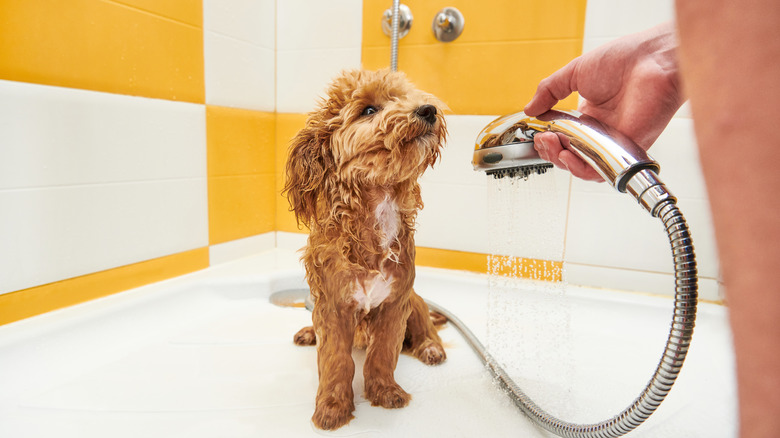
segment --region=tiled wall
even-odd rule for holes
[[[513,238],[521,248],[512,248],[513,255],[536,257],[547,252],[546,247],[562,245],[566,282],[591,286],[656,293],[671,294],[674,288],[673,269],[668,240],[659,221],[649,216],[626,195],[619,195],[610,187],[569,177],[568,173],[555,169],[545,188],[529,183],[527,191],[544,191],[542,196],[523,193],[508,202],[528,203],[513,209],[511,216],[502,213],[502,208],[490,205],[495,183],[471,171],[470,162],[476,133],[497,115],[520,111],[531,96],[521,90],[515,90],[493,98],[484,111],[484,101],[480,106],[455,112],[449,119],[451,138],[440,165],[424,177],[423,194],[426,206],[419,218],[418,245],[474,253],[488,253],[505,250],[503,239]],[[707,198],[699,164],[690,116],[685,104],[649,152],[662,164],[661,176],[679,200],[679,205],[691,227],[699,265],[701,297],[718,301],[718,263]],[[582,46],[588,50],[615,38],[673,19],[673,3],[646,0],[622,1],[591,0],[587,2]],[[472,78],[479,77],[483,83],[502,83],[507,72],[500,63],[492,63],[496,67],[484,69],[484,63],[472,69]],[[536,86],[539,80],[557,68],[553,67],[535,77],[520,76],[513,67],[509,72]],[[465,39],[469,24],[480,19],[464,14],[466,19]],[[559,108],[573,108],[576,104],[562,102]],[[562,66],[566,61],[541,61]],[[413,59],[405,61],[412,65],[421,61]],[[401,44],[401,60],[405,53]],[[506,12],[511,5],[502,5]],[[425,79],[414,78],[424,84]]]
[[[150,0],[82,0],[63,2],[9,0],[0,2],[0,249],[0,324],[197,269],[250,252],[275,247],[276,9],[274,0],[253,1],[183,0],[169,3]]]
[[[408,36],[400,41],[399,65],[419,86],[440,96],[454,111],[448,118],[451,138],[438,166],[423,177],[423,196],[426,206],[419,218],[417,241],[426,264],[436,265],[435,259],[450,258],[449,265],[466,267],[485,262],[473,254],[508,253],[513,256],[564,260],[565,279],[570,283],[625,290],[670,294],[674,289],[673,268],[668,241],[659,220],[650,217],[626,195],[620,195],[608,186],[571,178],[566,172],[554,170],[544,184],[520,182],[514,198],[496,197],[494,182],[472,171],[470,163],[476,133],[497,115],[520,111],[529,100],[539,81],[580,53],[618,37],[673,19],[673,2],[644,0],[600,0],[547,3],[507,1],[468,2],[428,0],[407,1],[416,20]],[[685,105],[649,152],[662,164],[661,176],[679,200],[679,205],[691,227],[699,264],[701,296],[708,299],[718,300],[718,265],[706,193],[699,165],[690,116]],[[375,19],[387,5],[381,2],[364,2],[363,63],[369,69],[386,65],[389,54],[387,39],[380,31]],[[435,12],[446,6],[456,6],[467,19],[463,35],[451,44],[438,43],[429,28]],[[497,199],[518,204],[509,210],[495,205]],[[576,97],[560,103],[559,108],[576,108]]]
[[[631,202],[614,195],[612,190],[602,184],[595,184],[573,179],[572,183],[567,230],[566,258],[569,282],[630,290],[669,293],[673,288],[674,283],[671,277],[673,269],[668,242],[659,221],[651,218]],[[690,227],[695,246],[700,278],[700,296],[706,299],[719,300],[718,263],[708,201],[700,166],[688,104],[684,104],[649,152],[661,165],[661,177],[678,199],[678,204]],[[620,36],[632,33],[673,19],[673,1],[649,1],[589,0],[586,17],[584,50],[589,50]],[[593,248],[605,248],[598,251]]]
[[[275,246],[297,248],[305,238],[279,194],[287,143],[302,124],[330,79],[343,68],[380,68],[389,65],[389,39],[380,32],[380,16],[391,1],[359,0],[183,0],[169,3],[150,0],[78,0],[65,4],[34,0],[8,0],[0,3],[0,323],[114,292]],[[494,188],[485,176],[471,170],[474,135],[495,116],[521,110],[540,80],[586,48],[671,18],[671,1],[568,0],[559,2],[406,0],[416,18],[411,32],[400,43],[399,65],[420,87],[446,100],[453,112],[447,116],[451,135],[440,163],[423,180],[424,209],[418,223],[418,264],[481,270],[504,224],[529,218],[558,224],[515,252],[520,257],[542,258],[551,241],[561,242],[568,282],[623,289],[668,293],[673,285],[668,245],[658,223],[605,186],[571,179],[565,172],[553,172],[554,190],[524,211],[526,199],[516,201],[523,214],[503,218],[488,202]],[[688,115],[683,109],[652,150],[692,226],[706,297],[716,298],[717,263],[707,205]],[[449,45],[435,41],[429,28],[435,12],[446,6],[458,7],[467,19],[463,36]],[[576,107],[576,96],[561,105]]]

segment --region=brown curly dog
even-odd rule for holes
[[[295,344],[317,346],[319,380],[313,424],[320,429],[337,429],[353,419],[354,403],[352,385],[355,369],[352,354],[353,347],[366,348],[364,397],[375,406],[398,408],[406,406],[412,397],[395,382],[394,371],[402,348],[429,365],[441,363],[446,356],[425,302],[414,292],[415,260],[414,228],[417,212],[423,205],[417,180],[438,158],[447,133],[441,102],[431,95],[415,89],[401,72],[346,71],[334,80],[319,107],[309,115],[305,126],[292,141],[286,166],[286,182],[284,190],[298,221],[311,229],[302,259],[314,302],[313,327],[307,327],[295,334]]]

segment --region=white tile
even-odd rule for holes
[[[275,48],[276,0],[203,0],[203,19],[204,31],[216,33],[272,50]]]
[[[14,291],[193,249],[208,246],[207,197],[206,179],[202,177],[141,182],[83,185],[37,189],[0,190],[0,248],[0,293]]]
[[[423,181],[421,185],[424,208],[418,215],[416,240],[418,246],[488,254],[500,254],[552,260],[562,260],[568,192],[568,185],[558,186],[556,176],[549,174],[525,181],[505,179],[498,181],[483,175],[487,185],[471,185]]]
[[[675,115],[674,117],[679,118],[692,118],[692,116],[690,108],[690,102],[686,101],[681,107]]]
[[[206,102],[208,104],[264,111],[274,111],[275,89],[275,59],[274,50],[231,38],[217,33],[206,31],[204,35]]]
[[[297,251],[304,247],[307,243],[308,233],[276,232],[276,247],[279,249],[291,251]]]
[[[362,0],[332,0],[327,2],[312,0],[287,0],[277,2],[277,50],[326,49],[360,48],[362,41]],[[381,18],[377,17],[377,27]]]
[[[649,151],[662,168],[659,176],[671,192],[677,196],[702,200],[707,199],[707,192],[699,158],[699,154],[694,132],[692,119],[674,117]]]
[[[652,217],[629,197],[587,192],[572,192],[567,231],[566,261],[579,264],[665,273],[673,273],[673,263],[668,239],[660,219]],[[679,200],[680,210],[685,218],[694,244],[700,277],[717,278],[718,264],[714,234],[706,202],[690,199]]]
[[[477,135],[486,125],[496,118],[495,116],[477,116],[447,115],[446,118],[449,135],[441,154],[440,161],[423,175],[423,180],[432,182],[475,185],[486,187],[486,180],[484,172],[475,172],[471,163]]]
[[[257,254],[261,252],[272,250],[276,247],[276,236],[274,231],[262,234],[209,246],[210,265],[213,265],[228,262]]]
[[[324,97],[327,86],[343,69],[361,68],[361,53],[360,48],[349,48],[347,49],[296,50],[277,51],[277,87],[276,110],[283,113],[304,113],[312,111],[320,98]]]
[[[587,53],[597,48],[614,40],[616,37],[588,37],[583,40],[583,46],[582,53]]]
[[[568,220],[566,252],[566,261],[583,264],[667,273],[672,273],[672,264],[667,237],[659,220],[652,217],[633,200],[626,196],[575,191],[572,194]]]
[[[21,188],[175,178],[190,178],[206,176],[205,111],[201,105],[7,81],[0,81],[0,189]]]
[[[417,246],[472,252],[485,253],[489,251],[488,235],[490,228],[483,225],[488,223],[488,214],[487,191],[485,187],[466,185],[444,184],[422,182],[422,197],[425,207],[418,215],[415,239]]]
[[[673,19],[674,15],[674,0],[592,0],[587,2],[585,26],[585,39],[606,37],[611,39],[643,30]]]
[[[675,280],[673,274],[597,266],[585,265],[574,263],[565,263],[564,268],[564,277],[567,284],[576,285],[623,291],[630,291],[663,295],[673,296],[675,292]],[[711,278],[700,277],[698,284],[699,298],[712,301],[722,300],[719,291],[719,286],[716,280]]]

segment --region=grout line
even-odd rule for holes
[[[119,0],[99,0],[105,3],[115,5],[126,9],[138,12],[157,18],[197,30],[203,30],[202,23],[203,21],[201,17],[201,26],[200,26],[175,19],[161,14],[124,3]]]
[[[213,30],[208,29],[204,29],[204,35],[207,33],[219,36],[224,38],[229,39],[235,42],[239,42],[245,44],[250,45],[254,47],[269,51],[276,51],[275,47],[267,47],[261,44],[233,36],[228,34]]]
[[[86,183],[76,184],[66,184],[26,187],[10,188],[0,189],[0,194],[5,193],[16,192],[35,191],[55,189],[55,190],[64,189],[95,187],[110,186],[153,183],[162,182],[167,182],[200,181],[206,181],[208,178],[207,174],[202,176],[174,178],[159,178],[144,180],[109,181],[105,182]]]
[[[566,265],[574,265],[586,267],[590,268],[594,268],[616,270],[631,272],[661,275],[674,277],[675,273],[673,272],[665,272],[634,268],[630,268],[614,266],[599,265],[579,262],[575,262],[563,260]],[[698,275],[698,278],[702,279],[713,280],[717,281],[717,278],[708,276]]]

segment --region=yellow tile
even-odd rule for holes
[[[198,27],[202,26],[203,19],[202,0],[167,0],[163,1],[157,0],[106,0],[114,3],[123,4],[132,7],[157,15]]]
[[[252,236],[274,230],[275,213],[275,176],[272,172],[268,174],[237,176],[208,177],[209,216],[209,241],[211,245]]]
[[[455,7],[464,15],[465,23],[463,33],[448,45],[492,41],[512,41],[572,38],[583,38],[586,0],[561,0],[554,3],[531,0],[449,0],[446,4],[439,1],[425,0],[404,0],[404,4],[410,7],[414,18],[413,26],[408,34],[399,41],[399,60],[404,58],[404,47],[423,44],[444,44],[436,40],[431,29],[431,25],[436,13],[445,6]],[[382,2],[374,0],[364,0],[363,5],[363,47],[389,46],[390,38],[381,31],[380,19],[385,9],[390,8],[390,2]],[[498,63],[504,60],[493,60]]]
[[[562,262],[527,258],[484,254],[423,247],[417,247],[415,265],[420,266],[426,266],[447,269],[462,270],[480,273],[490,273],[496,275],[546,281],[562,282]]]
[[[281,113],[277,114],[276,125],[276,191],[275,195],[276,203],[276,230],[279,231],[305,233],[309,231],[305,228],[299,229],[293,213],[289,211],[289,204],[286,198],[280,195],[284,184],[284,171],[287,158],[289,145],[292,139],[298,131],[304,127],[307,116],[306,114],[291,114]]]
[[[485,273],[487,266],[487,255],[483,254],[458,251],[424,247],[417,246],[416,249],[416,255],[415,264],[418,266],[424,266],[458,270],[462,270],[480,273]]]
[[[0,295],[0,325],[9,323],[44,313],[155,282],[181,275],[208,267],[209,263],[208,248],[201,248],[184,252],[121,267],[6,294]]]
[[[243,175],[265,173],[275,173],[275,115],[271,113],[223,107],[215,106],[207,106],[206,113],[207,146],[208,154],[208,173],[209,177],[218,176]]]
[[[0,4],[0,79],[35,83],[173,100],[202,103],[205,97],[202,22],[191,25],[120,4],[98,0],[75,0],[55,2],[43,0],[3,0]],[[188,21],[195,21],[202,12],[200,2],[176,2],[176,10],[174,15]]]
[[[418,87],[439,97],[457,114],[504,114],[520,111],[533,95],[540,81],[581,53],[581,40],[558,40],[554,41],[539,41],[465,44],[455,45],[426,45],[406,47],[399,58],[399,69],[405,72]],[[390,49],[363,47],[363,68],[374,69],[386,67]],[[559,103],[559,108],[576,108],[578,98],[574,95]]]

